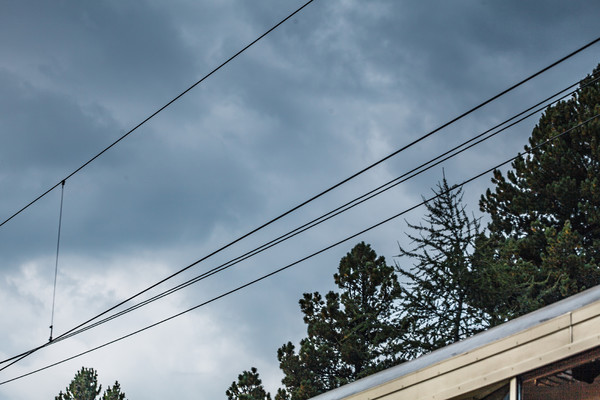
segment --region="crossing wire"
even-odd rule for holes
[[[90,353],[98,350],[148,330],[200,308],[264,280],[325,252],[395,219],[435,199],[459,188],[521,157],[523,153],[518,153],[517,155],[466,180],[459,184],[454,185],[447,190],[442,191],[431,197],[417,204],[371,226],[298,260],[226,292],[221,294],[195,306],[125,335],[93,348],[64,359],[10,379],[0,382],[0,386],[23,378],[45,370]],[[558,138],[567,134],[585,125],[599,117],[600,113],[559,134],[555,135],[543,142],[529,149],[524,153],[530,153]]]
[[[177,271],[124,300],[110,308],[72,329],[71,331],[75,330],[104,315],[176,276],[226,249],[277,221],[330,192],[387,160],[447,127],[504,95],[538,76],[593,45],[600,41],[600,36],[590,42],[556,61],[497,94],[424,135],[391,153],[387,156],[371,164],[341,181],[315,195],[276,217],[257,227],[206,255],[188,266]]]
[[[481,143],[501,133],[552,105],[572,95],[583,88],[599,80],[599,76],[576,90],[567,93],[550,103],[548,101],[580,83],[576,83],[551,96],[522,112],[470,139],[392,180],[314,219],[242,255],[230,260],[199,275],[117,313],[61,337],[62,340],[72,337],[117,318],[201,281],[269,249],[306,231],[383,193],[415,177]]]
[[[64,178],[59,182],[45,191],[2,222],[0,224],[0,228],[7,223],[44,197],[60,185],[82,170],[120,142],[143,125],[183,96],[230,62],[291,18],[315,0],[309,0],[297,9],[250,43],[236,53],[228,59],[178,95],[112,143]],[[43,345],[22,354],[18,356],[2,362],[0,364],[13,359],[18,358],[15,362],[9,364],[9,366],[46,346]],[[52,333],[52,327],[49,343],[53,342]],[[4,370],[8,366],[4,366],[0,371]],[[115,308],[111,308],[105,313],[110,311]],[[232,243],[225,247],[228,247],[234,243]]]
[[[544,109],[548,104],[537,110],[532,112],[489,136],[476,142],[452,155],[448,154],[530,111],[557,96],[563,93],[584,81],[584,79],[573,84],[512,117],[429,161],[393,180],[333,210],[328,213],[285,234],[257,248],[172,288],[153,297],[110,316],[86,327],[86,325],[129,301],[201,262],[227,247],[222,248],[200,259],[157,283],[64,333],[53,340],[56,342],[73,336],[109,321],[177,291],[215,274],[303,232],[352,208],[433,167],[492,137]],[[49,343],[47,343],[2,361],[0,365],[16,359],[18,359],[0,369],[1,371],[42,348],[46,347]],[[552,104],[576,92],[576,90],[562,96]],[[580,89],[597,81],[598,77],[586,83]],[[414,172],[433,162],[435,163],[418,172]]]

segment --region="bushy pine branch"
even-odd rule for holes
[[[473,290],[471,259],[471,254],[480,231],[479,219],[467,215],[462,201],[463,195],[462,188],[452,189],[445,178],[434,188],[435,198],[426,204],[427,213],[421,224],[407,224],[412,232],[407,234],[413,245],[409,250],[399,245],[399,253],[396,268],[404,284],[402,291],[403,327],[408,331],[406,349],[411,358],[434,350],[467,337],[483,329],[486,324],[484,316],[480,310],[473,307],[469,301],[469,291]]]

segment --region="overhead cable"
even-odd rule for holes
[[[519,154],[458,184],[454,185],[447,190],[442,191],[431,197],[401,212],[383,220],[369,227],[338,241],[307,256],[284,266],[269,273],[208,300],[195,306],[125,335],[88,350],[69,357],[35,370],[1,382],[0,386],[34,374],[53,367],[108,346],[133,336],[167,322],[220,299],[230,295],[266,279],[327,251],[395,219],[441,196],[457,189],[521,157],[524,153],[517,153]],[[587,124],[600,116],[600,113],[559,134],[553,136],[541,143],[528,149],[525,153],[530,153],[560,137],[565,135]]]
[[[547,107],[560,101],[576,93],[579,89],[567,93],[550,103],[546,102],[578,84],[578,82],[538,103],[524,111],[447,151],[392,180],[310,221],[258,247],[173,287],[139,303],[100,320],[64,335],[60,339],[67,339],[117,318],[194,284],[231,267],[304,232],[377,196],[417,176],[508,129],[538,113]],[[599,77],[585,84],[582,88],[600,79]],[[514,121],[507,125],[509,121]]]
[[[572,95],[578,91],[598,81],[600,77],[597,77],[585,83],[581,80],[552,95],[521,112],[424,163],[372,190],[276,238],[258,247],[186,281],[141,302],[93,323],[89,325],[82,324],[62,334],[53,341],[55,343],[74,336],[103,324],[185,288],[233,266],[293,237],[359,205],[424,172],[446,161],[510,128],[550,106]],[[48,343],[0,362],[2,364],[27,355],[49,345]],[[568,92],[567,91],[581,84],[579,89]],[[87,322],[93,321],[100,316],[96,316]],[[15,363],[11,364],[0,369],[1,371]],[[186,268],[196,264],[201,261],[197,261]]]
[[[311,202],[321,197],[371,169],[393,157],[481,108],[570,58],[600,41],[600,36],[581,47],[506,89],[415,140],[400,148],[381,159],[371,164],[343,180],[326,189],[285,212],[248,232],[205,256],[196,262],[170,275],[126,299],[89,320],[84,322],[63,335],[73,331],[108,313],[178,275],[201,262],[226,249],[288,215]],[[314,0],[310,0],[305,4],[229,59],[147,118],[120,138],[62,180],[70,178],[103,154],[135,130],[181,97],[234,58],[301,10]],[[0,224],[0,227],[9,221],[60,185],[62,181],[52,187]],[[44,345],[23,354],[21,359],[45,346]],[[4,370],[8,366],[4,366],[0,371]]]
[[[495,100],[561,63],[600,41],[600,36],[590,42],[565,56],[515,84],[456,117],[415,140],[407,144],[379,160],[373,163],[350,176],[297,205],[285,212],[255,228],[250,231],[204,256],[195,262],[175,272],[155,283],[131,296],[87,321],[72,329],[77,329],[102,316],[167,281],[222,251],[226,249],[277,221],[290,214],[302,207],[330,192],[387,160],[447,127]]]

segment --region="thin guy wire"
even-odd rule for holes
[[[57,282],[58,268],[59,254],[61,233],[62,219],[63,211],[63,207],[64,191],[65,181],[62,181],[61,192],[60,208],[58,229],[57,240],[56,253],[55,268],[54,283],[53,290],[52,309],[51,314],[50,331],[49,342],[53,341],[52,334],[53,336],[55,306],[56,292]]]
[[[187,281],[128,308],[80,329],[75,328],[65,333],[54,341],[57,342],[74,336],[128,313],[202,280],[268,249],[334,217],[430,169],[480,143],[492,137],[534,115],[550,105],[554,104],[599,80],[599,76],[575,90],[570,92],[547,104],[543,104],[572,88],[582,83],[587,78],[583,79],[552,95],[514,116],[453,148],[425,163],[386,183],[319,217],[244,254]],[[540,107],[524,117],[457,152],[448,156],[452,152],[481,137],[534,109],[536,107]],[[1,364],[24,355],[32,354],[29,351],[0,362]],[[419,171],[418,170],[437,160],[438,161]],[[35,351],[44,346],[32,350]]]
[[[472,177],[459,184],[454,185],[450,188],[431,197],[393,216],[383,220],[363,230],[330,245],[307,256],[233,289],[188,309],[113,340],[83,352],[30,372],[2,382],[0,382],[0,386],[11,382],[34,374],[71,360],[100,349],[155,327],[225,297],[268,278],[329,250],[397,218],[439,197],[457,189],[521,157],[523,153],[518,153],[518,155],[507,160]],[[599,117],[600,113],[565,131],[552,137],[524,152],[529,153],[554,140],[586,124]]]

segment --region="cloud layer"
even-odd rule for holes
[[[399,148],[595,38],[599,5],[583,1],[425,2],[318,0],[66,182],[55,323],[58,334],[198,259]],[[0,185],[0,216],[6,218],[45,191],[302,4],[298,1],[209,2],[147,0],[139,2],[26,1],[4,3],[0,15]],[[407,225],[400,219],[280,275],[128,340],[23,379],[0,386],[0,396],[13,399],[51,398],[64,388],[82,364],[96,368],[105,387],[118,379],[130,399],[166,396],[184,399],[218,399],[241,371],[256,365],[271,391],[280,383],[275,349],[288,340],[297,341],[305,334],[297,304],[302,292],[330,290],[337,262],[358,240],[365,240],[391,261]],[[415,204],[441,177],[441,166],[368,203],[232,269],[123,318],[41,352],[0,373],[2,381],[88,349],[193,306],[302,257]],[[58,188],[0,228],[0,312],[5,328],[0,331],[0,354],[5,358],[48,340],[60,195]],[[514,92],[255,235],[176,278],[177,283],[228,260],[384,182],[582,78],[598,63],[598,47],[593,47]],[[524,147],[535,118],[444,165],[446,176],[456,183],[515,154]],[[475,211],[478,197],[489,184],[489,178],[467,186],[465,199]],[[405,215],[410,222],[418,222],[422,210]]]

